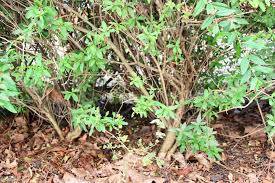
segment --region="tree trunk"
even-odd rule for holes
[[[176,118],[171,124],[168,128],[166,133],[166,137],[162,145],[158,154],[158,157],[162,159],[170,160],[171,154],[169,153],[173,153],[176,149],[175,147],[176,143],[176,133],[171,129],[176,128],[178,128],[181,123],[182,115],[183,117],[184,108],[183,101],[181,101],[180,104],[181,104],[177,110],[176,115],[177,113]]]
[[[158,154],[158,157],[162,159],[166,159],[167,158],[167,154],[169,150],[173,147],[174,144],[176,139],[176,135],[175,132],[171,131],[171,129],[170,127],[167,131],[165,140],[164,141]]]

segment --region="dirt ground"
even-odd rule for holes
[[[34,183],[39,182],[56,183],[121,182],[130,182],[134,183],[139,182],[157,183],[182,182],[217,182],[222,183],[229,182],[270,183],[275,182],[275,153],[272,149],[272,142],[268,141],[265,133],[262,116],[265,112],[254,109],[243,113],[233,112],[226,114],[222,114],[219,118],[212,126],[217,132],[217,138],[221,147],[223,148],[222,159],[220,162],[210,162],[203,153],[194,156],[190,156],[177,152],[170,163],[163,167],[159,167],[156,162],[155,154],[149,152],[148,148],[151,141],[155,141],[154,137],[156,130],[155,125],[144,125],[143,122],[132,123],[124,130],[125,134],[106,133],[102,134],[95,134],[90,137],[84,134],[78,139],[72,143],[60,141],[54,131],[49,125],[38,120],[30,122],[21,116],[4,117],[0,125],[0,182],[25,182]],[[128,136],[128,141],[123,138],[126,133]],[[69,128],[63,128],[65,134]],[[136,144],[131,147],[130,144]]]

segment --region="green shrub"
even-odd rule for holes
[[[271,137],[274,133],[274,94],[268,94],[274,91],[274,34],[271,28],[272,24],[268,17],[274,9],[270,4],[270,0],[257,0],[211,1],[203,0],[183,2],[179,1],[145,1],[103,0],[67,2],[35,0],[33,3],[29,2],[22,7],[29,7],[21,14],[1,5],[0,9],[8,15],[0,15],[5,20],[0,29],[6,37],[5,42],[1,47],[6,51],[0,56],[0,107],[4,107],[11,111],[16,113],[16,106],[28,108],[39,114],[44,115],[60,133],[50,109],[51,104],[58,102],[50,98],[50,90],[64,95],[64,100],[57,100],[65,105],[74,126],[79,126],[92,134],[95,129],[101,131],[119,129],[127,123],[118,115],[113,113],[113,117],[101,116],[95,101],[103,95],[96,89],[96,80],[106,73],[118,73],[124,83],[121,91],[134,92],[134,113],[144,117],[158,119],[166,128],[166,136],[159,153],[159,158],[169,158],[174,146],[178,144],[181,150],[191,149],[195,152],[200,151],[206,152],[210,157],[218,158],[220,150],[214,138],[214,131],[204,123],[213,120],[219,113],[236,108],[244,108],[245,99],[250,102],[263,99],[269,100],[272,106],[272,111],[267,117],[267,131]],[[188,117],[189,110],[198,111],[203,115],[199,121],[189,124],[184,121]],[[108,93],[115,95],[113,91],[120,87],[116,86]],[[248,5],[247,9],[241,8],[244,3]],[[59,48],[63,50],[62,54],[58,53]],[[11,23],[16,20],[16,24]]]

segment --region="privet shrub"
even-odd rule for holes
[[[52,103],[56,103],[58,98],[51,98],[53,92],[64,96],[58,102],[65,107],[72,124],[92,133],[94,129],[101,131],[118,129],[127,124],[119,114],[102,116],[95,102],[102,95],[97,91],[96,80],[104,74],[118,73],[124,82],[122,88],[115,87],[120,90],[135,94],[133,112],[139,116],[157,119],[166,126],[166,134],[159,153],[160,158],[170,158],[178,145],[181,151],[189,150],[206,152],[211,158],[219,158],[219,149],[212,130],[207,123],[217,117],[218,113],[232,109],[246,107],[245,98],[250,102],[261,99],[267,99],[272,107],[272,111],[267,117],[267,131],[271,137],[275,133],[274,122],[274,63],[274,21],[274,9],[269,0],[257,0],[209,1],[205,0],[191,1],[150,1],[102,0],[78,1],[73,3],[51,0],[36,0],[32,3],[23,1],[22,3],[1,1],[1,30],[2,48],[0,68],[0,106],[12,112],[19,112],[19,109],[27,108],[50,121],[62,139],[63,136],[56,121]],[[192,121],[198,116],[196,123]],[[188,111],[193,111],[192,117]]]

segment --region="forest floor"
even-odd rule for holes
[[[60,141],[51,127],[39,120],[28,122],[25,118],[21,116],[6,118],[0,123],[0,182],[23,182],[36,183],[40,182],[55,183],[84,183],[93,182],[97,183],[104,182],[116,183],[121,182],[137,183],[202,182],[216,182],[220,183],[231,182],[236,182],[241,183],[245,182],[254,183],[260,182],[269,183],[275,182],[275,150],[273,152],[271,143],[267,141],[267,137],[264,130],[261,114],[257,108],[240,114],[234,113],[221,115],[217,121],[211,125],[217,132],[217,138],[223,151],[221,162],[209,162],[204,154],[199,154],[196,158],[179,153],[176,153],[169,165],[164,168],[160,168],[156,162],[155,154],[149,152],[159,147],[148,148],[150,143],[154,141],[156,129],[153,125],[141,121],[133,122],[124,130],[125,134],[99,133],[90,137],[84,134],[78,139],[72,143]],[[128,141],[123,137],[128,134]],[[65,134],[68,128],[63,128]],[[130,144],[136,144],[131,147]]]

